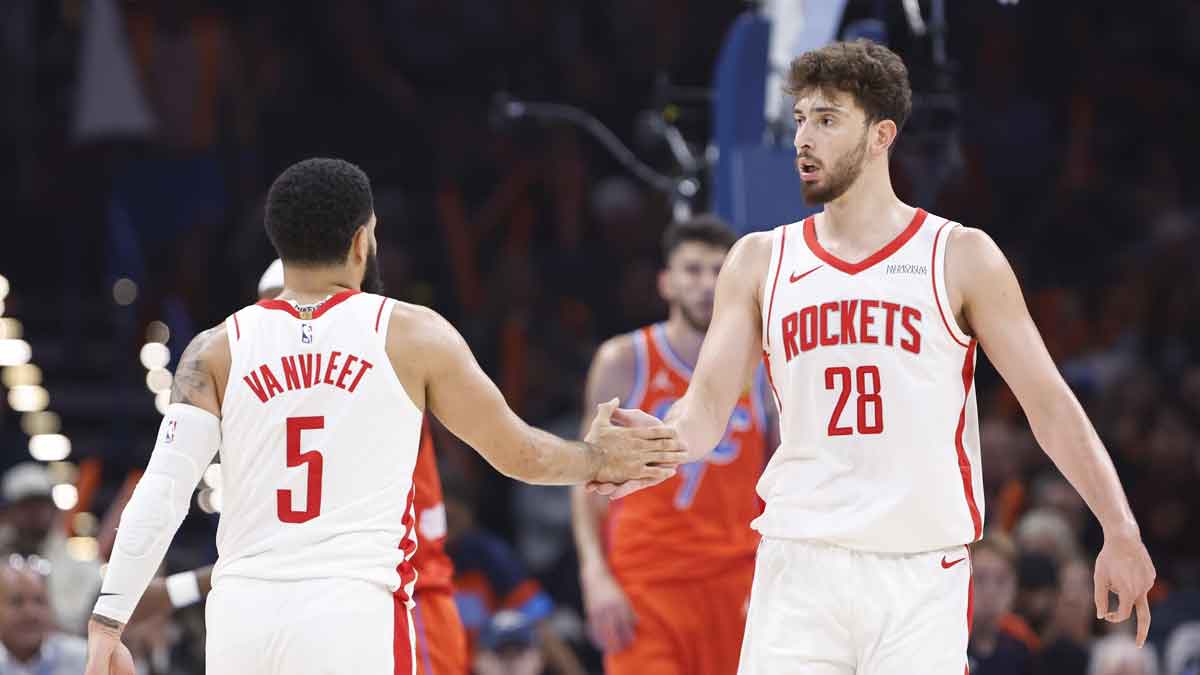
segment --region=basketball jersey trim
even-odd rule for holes
[[[380,304],[375,321],[375,332],[379,332],[380,321],[382,316],[383,310],[388,300],[388,297],[383,297]]]
[[[635,361],[635,370],[633,386],[623,406],[627,408],[640,408],[646,393],[649,365],[648,346],[642,329],[638,329],[631,334],[634,347]]]
[[[950,336],[956,343],[965,348],[969,348],[972,338],[964,333],[956,322],[946,315],[946,309],[951,308],[949,297],[944,280],[944,271],[946,255],[946,245],[939,246],[944,238],[948,239],[949,234],[958,224],[951,221],[947,221],[939,227],[934,239],[931,258],[931,282],[935,301],[944,326]],[[938,269],[943,270],[943,283],[938,283]]]
[[[812,252],[818,259],[847,274],[857,274],[877,264],[892,255],[917,234],[927,215],[925,209],[917,208],[913,217],[907,227],[892,240],[863,260],[853,263],[844,260],[824,249],[818,240],[815,228],[815,216],[810,216],[804,221],[803,230],[804,240]]]
[[[776,259],[776,269],[772,284],[764,326],[764,340],[766,348],[770,348],[770,329],[774,298],[780,272],[783,263],[786,241],[787,225],[783,225],[779,229],[780,234],[778,256]]]
[[[232,317],[235,329],[235,339],[240,339],[240,327],[237,316],[237,311],[231,315]]]
[[[973,526],[973,536],[972,541],[978,541],[982,532],[982,520],[975,499],[973,486],[972,469],[969,457],[964,446],[963,440],[966,423],[967,406],[970,398],[973,381],[976,347],[977,343],[973,338],[967,349],[962,371],[962,378],[964,389],[964,396],[955,435],[955,446],[957,453],[957,459],[963,486],[964,495]]]
[[[257,305],[268,309],[285,311],[297,319],[304,318],[317,319],[326,312],[347,299],[362,292],[354,289],[347,289],[331,296],[314,309],[310,317],[302,317],[300,313],[291,302],[276,299],[260,300]]]
[[[763,372],[763,368],[756,368],[753,376],[750,396],[752,408],[752,413],[759,428],[765,432],[767,428],[765,404],[766,402],[765,379]]]
[[[660,322],[648,328],[654,348],[666,365],[684,379],[690,381],[694,369],[684,361],[672,348],[665,332],[665,323]]]

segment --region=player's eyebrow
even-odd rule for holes
[[[836,106],[821,106],[812,108],[810,112],[815,114],[824,113],[840,113],[845,112],[843,108]],[[793,110],[794,114],[804,114],[798,107]]]

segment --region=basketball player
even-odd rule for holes
[[[447,521],[442,488],[430,426],[427,418],[422,426],[418,455],[413,476],[416,550],[411,561],[417,575],[413,591],[413,616],[417,675],[466,675],[469,670],[469,657],[466,632],[458,613],[453,590],[454,566],[445,549]],[[212,566],[178,573],[165,579],[155,578],[143,595],[133,615],[133,622],[146,615],[168,613],[174,609],[198,602],[211,590]],[[274,299],[283,291],[284,283],[282,260],[276,259],[263,274],[258,285],[259,299]]]
[[[759,537],[748,525],[761,510],[753,488],[764,466],[775,415],[761,367],[743,385],[721,442],[707,457],[682,467],[674,479],[626,498],[606,509],[607,500],[573,489],[573,515],[585,602],[594,638],[606,653],[605,672],[611,675],[726,675],[736,670]],[[583,431],[591,427],[593,404],[619,396],[623,406],[661,415],[684,393],[712,314],[717,274],[736,237],[726,224],[709,215],[670,225],[662,238],[665,267],[659,274],[659,292],[670,307],[667,320],[606,341],[597,352],[588,377]],[[607,547],[599,532],[607,510]]]
[[[888,155],[911,110],[911,91],[904,62],[884,47],[860,41],[834,44],[800,55],[789,67],[788,90],[795,98],[797,165],[806,202],[824,204],[824,211],[804,221],[749,235],[735,245],[718,280],[714,316],[688,391],[666,417],[692,459],[702,456],[721,439],[744,382],[764,354],[781,418],[781,441],[757,487],[767,506],[753,526],[762,534],[739,670],[744,675],[766,673],[959,675],[965,671],[970,613],[970,563],[965,545],[981,537],[983,511],[973,370],[980,345],[1018,398],[1039,443],[1092,509],[1106,535],[1094,569],[1097,616],[1119,623],[1137,609],[1137,643],[1145,641],[1150,618],[1146,594],[1156,575],[1111,460],[1079,403],[1060,376],[1027,310],[1017,280],[1003,254],[987,235],[899,201],[889,180]],[[1120,598],[1115,610],[1108,605],[1110,590]]]
[[[266,230],[284,262],[285,288],[280,298],[239,310],[218,326],[199,334],[180,357],[169,406],[148,466],[123,513],[109,566],[89,628],[89,675],[133,672],[120,634],[187,509],[190,495],[218,448],[222,456],[224,511],[217,533],[219,556],[207,605],[206,663],[209,673],[413,673],[411,601],[415,541],[411,486],[423,413],[426,407],[506,476],[547,484],[665,480],[681,454],[672,434],[632,411],[617,417],[632,427],[614,425],[615,400],[604,404],[585,443],[568,442],[528,426],[510,410],[456,331],[434,312],[359,290],[378,279],[370,182],[358,168],[341,160],[311,159],[291,166],[271,185],[266,208]]]

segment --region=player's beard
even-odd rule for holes
[[[368,293],[381,294],[385,291],[380,271],[376,249],[373,245],[367,257],[362,281],[360,285],[361,290]]]
[[[827,173],[822,187],[801,181],[802,194],[806,203],[810,205],[824,204],[835,200],[846,192],[853,184],[861,173],[866,150],[868,130],[864,130],[860,143],[852,150],[841,157]],[[801,160],[797,158],[797,168]]]
[[[710,325],[711,319],[711,312],[706,316],[691,311],[686,304],[680,304],[680,313],[685,322],[694,330],[701,333],[705,333]]]

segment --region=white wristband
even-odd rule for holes
[[[200,601],[201,597],[197,576],[194,571],[187,571],[168,576],[165,583],[167,593],[173,607],[178,609],[192,605]]]

